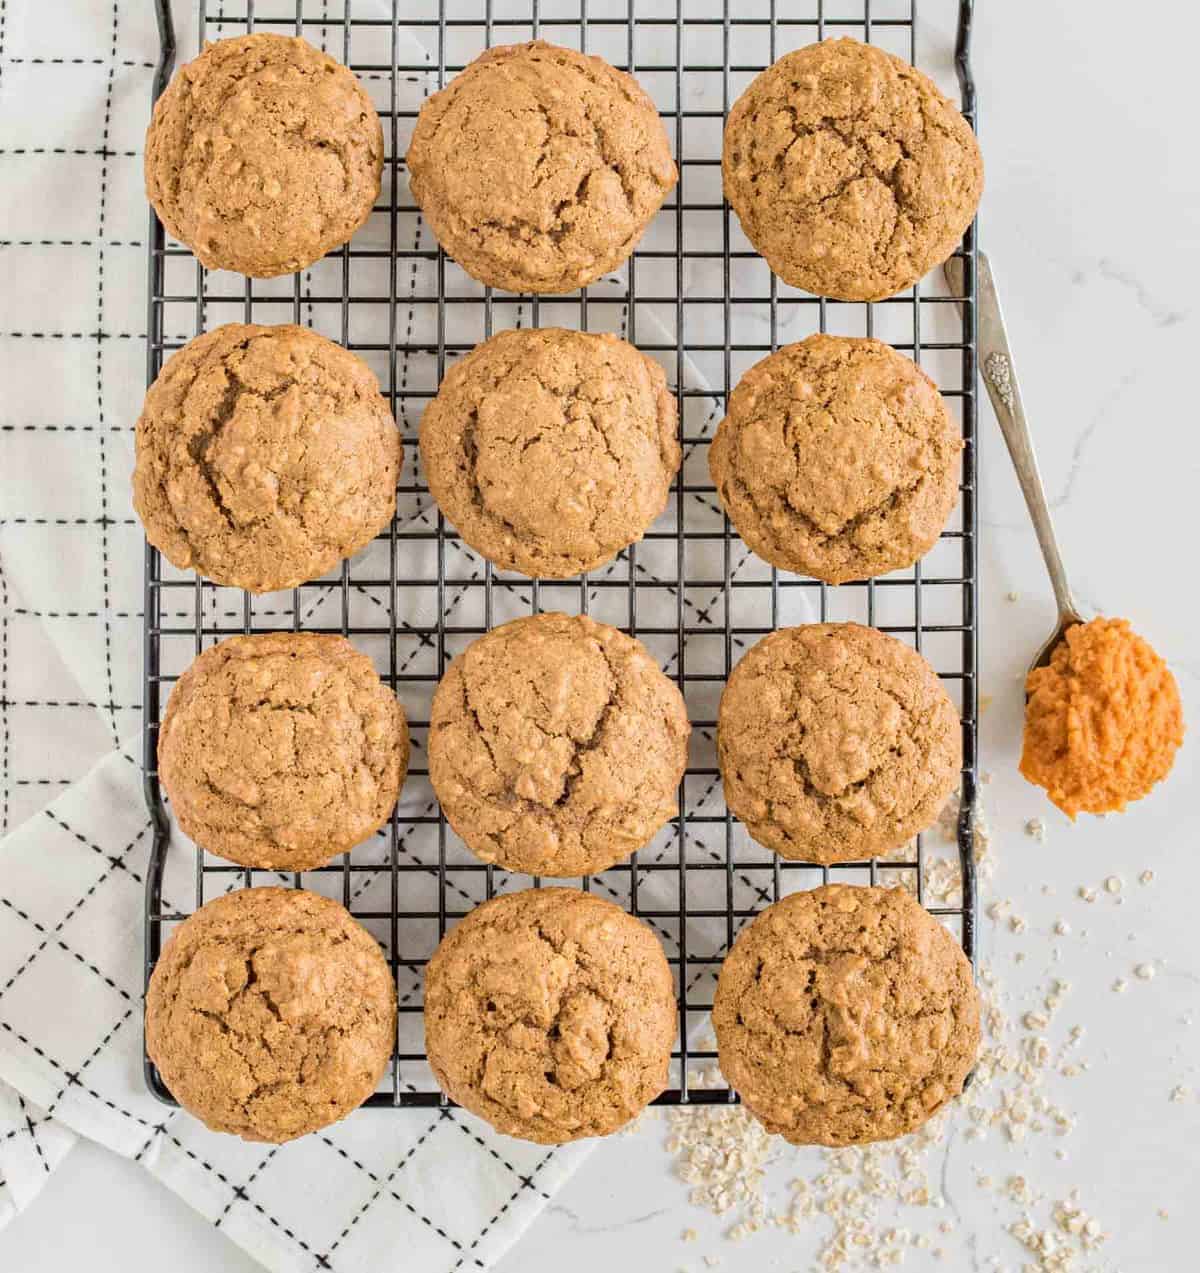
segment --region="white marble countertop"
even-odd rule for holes
[[[1077,592],[1090,608],[1128,616],[1173,664],[1191,721],[1200,720],[1200,659],[1194,651],[1197,593],[1181,584],[1191,559],[1200,450],[1192,391],[1200,275],[1200,172],[1193,158],[1194,49],[1200,39],[1200,7],[1175,5],[1169,30],[1110,2],[1083,6],[1064,0],[1011,0],[979,5],[975,53],[988,184],[980,232],[997,274],[1040,458]],[[1106,1238],[1069,1268],[1170,1271],[1194,1268],[1200,1233],[1194,1198],[1200,1157],[1200,955],[1196,948],[1197,748],[1188,740],[1169,786],[1122,817],[1071,826],[1016,775],[1023,667],[1053,622],[1053,608],[1033,536],[998,435],[988,415],[982,437],[982,692],[992,698],[981,724],[994,876],[983,884],[983,905],[1007,899],[1025,931],[1013,932],[1008,918],[981,921],[981,952],[1001,989],[1014,1047],[1031,1036],[1018,1019],[1039,1010],[1051,977],[1070,984],[1044,1033],[1056,1051],[1077,1024],[1085,1033],[1040,1089],[1072,1122],[1069,1134],[1035,1133],[1013,1144],[999,1127],[976,1141],[957,1131],[927,1151],[925,1170],[945,1206],[882,1208],[877,1230],[895,1224],[930,1240],[908,1250],[905,1268],[1016,1269],[1034,1260],[1006,1230],[1028,1210],[1036,1229],[1054,1227],[1052,1209],[1074,1189]],[[719,1217],[691,1206],[665,1146],[665,1119],[655,1118],[601,1146],[502,1264],[501,1273],[545,1273],[562,1268],[708,1269],[809,1268],[832,1225],[822,1216],[805,1221],[796,1235],[775,1228],[734,1243],[726,1235],[738,1213]],[[81,1143],[32,1208],[0,1235],[0,1266],[8,1270],[249,1270],[257,1266],[138,1168]],[[822,1159],[779,1145],[769,1174],[776,1209],[792,1177],[813,1179]],[[925,36],[936,57],[949,60],[951,6],[929,4]],[[1034,1201],[1024,1206],[995,1185],[1023,1176]],[[1024,833],[1034,816],[1046,820],[1044,844]],[[138,1246],[96,1237],[135,1229]],[[1058,1071],[1080,1061],[1088,1066],[1073,1078]],[[1119,894],[1103,888],[1109,875],[1123,881]],[[997,1082],[985,1103],[1012,1086]]]

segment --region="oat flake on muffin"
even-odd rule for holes
[[[749,240],[783,281],[817,295],[855,301],[881,300],[907,288],[951,255],[975,214],[983,189],[983,167],[976,139],[966,120],[925,75],[892,54],[846,37],[815,44],[788,53],[755,78],[730,111],[725,128],[722,165],[725,192]]]
[[[205,266],[263,278],[300,271],[348,240],[368,218],[381,189],[383,138],[379,117],[362,85],[348,69],[298,37],[256,33],[209,43],[197,58],[180,68],[156,104],[146,138],[144,167],[147,196],[169,233],[190,248]]]
[[[653,102],[632,77],[600,58],[537,41],[488,49],[422,106],[406,159],[412,192],[443,248],[475,279],[514,292],[560,293],[583,287],[623,263],[678,179],[667,137]]]

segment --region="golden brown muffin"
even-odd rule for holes
[[[764,910],[739,936],[721,969],[713,1011],[721,1071],[765,1129],[794,1143],[839,1146],[891,1139],[914,1131],[948,1101],[959,1095],[976,1056],[980,1036],[978,999],[969,962],[951,934],[903,890],[835,884],[789,895]]]
[[[236,1134],[246,1140],[282,1143],[326,1126],[344,1117],[372,1094],[387,1066],[396,1035],[396,996],[390,967],[375,940],[336,902],[305,891],[272,888],[238,890],[209,902],[181,924],[163,949],[150,981],[146,1003],[146,1049],[173,1097],[212,1130]]]
[[[723,692],[719,711],[718,752],[726,802],[756,840],[786,858],[821,863],[862,860],[892,851],[932,824],[960,779],[962,748],[959,715],[930,665],[913,649],[875,629],[848,623],[803,625],[774,632],[756,644],[736,665]]]
[[[956,501],[962,440],[934,383],[915,364],[876,339],[815,335],[777,351],[748,370],[735,388],[709,453],[710,472],[724,508],[745,544],[772,565],[833,583],[867,578],[910,566],[934,545]]]
[[[434,696],[429,735],[429,776],[449,823],[478,857],[516,871],[559,878],[600,872],[645,845],[677,811],[676,794],[686,763],[689,726],[682,696],[638,640],[588,618],[549,613],[510,622],[477,639],[451,663]]]
[[[501,331],[451,367],[420,421],[420,445],[424,474],[434,499],[468,544],[501,567],[536,577],[566,578],[597,567],[642,536],[666,505],[670,484],[680,465],[676,404],[659,364],[616,336],[551,328]]]
[[[149,541],[180,569],[192,569],[217,582],[258,593],[292,587],[317,577],[370,542],[392,519],[402,452],[401,438],[373,373],[360,358],[305,327],[228,324],[193,339],[167,361],[148,392],[137,424],[133,500]]]
[[[1128,802],[1142,798],[1169,774],[1184,734],[1181,702],[1177,682],[1164,661],[1143,638],[1133,632],[1127,620],[1098,618],[1070,628],[1054,650],[1049,664],[1032,670],[1027,679],[1027,702],[1021,772],[1030,781],[1045,788],[1050,799],[1074,820],[1079,811],[1100,814],[1124,810]]]
[[[444,250],[478,281],[515,292],[562,293],[586,286],[627,259],[678,178],[667,138],[654,104],[633,78],[601,59],[539,41],[487,50],[422,106],[406,158],[412,192]]]
[[[383,139],[379,117],[357,78],[345,67],[299,38],[263,33],[211,42],[196,59],[180,68],[155,106],[145,145],[146,194],[170,235],[191,248],[204,265],[262,278],[299,271],[342,244],[367,220],[381,187]]]
[[[906,289],[951,255],[975,214],[983,188],[983,167],[976,139],[965,119],[924,74],[881,49],[844,38],[806,46],[785,55],[753,81],[729,113],[724,135],[723,172],[725,193],[750,241],[785,282],[812,293],[847,300],[880,300]]]
[[[665,1087],[677,1022],[673,978],[660,943],[647,925],[608,901],[573,889],[545,887],[499,896],[473,910],[442,941],[426,969],[424,1014],[427,1055],[435,1076],[446,1094],[505,1134],[545,1145],[612,1133],[637,1115]]]
[[[404,712],[394,694],[381,682],[370,659],[341,636],[282,632],[230,638],[202,652],[174,686],[158,738],[159,775],[181,829],[202,847],[236,863],[255,868],[301,871],[317,867],[369,837],[388,818],[408,769],[409,737]]]

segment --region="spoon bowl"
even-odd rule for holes
[[[1080,614],[1074,612],[1065,615],[1060,614],[1057,625],[1055,630],[1045,643],[1036,652],[1028,670],[1031,672],[1036,669],[1049,665],[1054,650],[1065,638],[1068,631],[1075,626],[1086,621]]]

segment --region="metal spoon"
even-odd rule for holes
[[[1057,541],[1022,402],[1018,381],[993,275],[987,256],[981,251],[977,253],[978,352],[980,369],[1037,535],[1058,608],[1058,620],[1054,632],[1035,654],[1029,670],[1049,664],[1051,654],[1070,628],[1085,621],[1071,591]],[[953,296],[963,297],[963,261],[952,257],[943,268]]]

